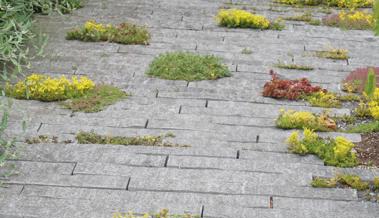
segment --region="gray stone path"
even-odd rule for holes
[[[308,77],[312,81],[337,92],[340,80],[355,68],[376,65],[379,58],[379,40],[370,31],[342,31],[336,28],[310,26],[299,22],[287,22],[287,29],[281,32],[219,28],[213,18],[220,7],[226,6],[223,0],[89,0],[85,7],[70,15],[38,18],[38,24],[43,31],[50,34],[49,44],[46,49],[47,57],[34,62],[31,71],[57,75],[87,75],[98,83],[111,83],[131,93],[131,97],[108,108],[104,111],[92,114],[76,113],[63,109],[56,103],[44,103],[33,101],[16,101],[9,134],[14,135],[20,133],[20,122],[26,114],[28,121],[26,136],[48,135],[58,136],[61,141],[74,138],[75,133],[81,130],[113,135],[132,136],[149,134],[156,135],[171,132],[175,134],[174,142],[193,145],[189,148],[130,147],[111,145],[49,144],[19,145],[23,147],[16,160],[9,161],[9,165],[14,165],[19,173],[6,180],[9,188],[0,188],[0,218],[82,218],[86,217],[111,218],[114,211],[126,212],[131,210],[139,213],[168,208],[175,213],[190,212],[208,217],[253,218],[337,218],[377,218],[379,214],[379,205],[359,200],[356,191],[349,189],[314,189],[310,185],[313,176],[332,176],[337,172],[357,173],[367,180],[379,175],[379,170],[359,169],[339,169],[324,166],[317,157],[288,154],[284,141],[290,132],[274,128],[274,121],[280,108],[287,108],[320,112],[322,108],[313,108],[301,102],[278,101],[260,96],[264,82],[270,79],[268,72],[278,60],[290,62],[293,54],[296,63],[313,65],[316,69],[310,72],[277,70],[288,78]],[[151,60],[161,52],[183,50],[207,54],[214,54],[224,58],[234,76],[214,81],[188,82],[180,81],[167,81],[145,77],[144,73]],[[152,33],[151,45],[147,46],[103,43],[88,43],[64,40],[66,31],[90,19],[95,19],[99,22],[116,24],[125,20],[147,25]],[[270,11],[271,1],[247,0],[259,13],[271,18],[301,14],[303,9],[279,8],[285,12]],[[349,50],[349,61],[337,61],[315,58],[306,54],[310,51],[321,50],[330,47],[341,47]],[[360,141],[360,134],[343,134],[354,141]],[[342,114],[350,113],[345,109],[334,109],[331,113]],[[240,53],[245,47],[253,51],[249,56]],[[342,135],[338,133],[328,133],[324,135]],[[315,16],[323,16],[316,11]]]

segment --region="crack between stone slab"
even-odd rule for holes
[[[129,177],[127,182],[126,189],[128,192],[129,190],[129,186],[131,181],[131,177]]]
[[[169,159],[169,155],[167,155],[165,159],[164,166],[166,168],[167,168]]]
[[[149,119],[147,119],[144,127],[146,130],[149,124]]]
[[[29,186],[46,187],[50,187],[67,188],[75,188],[92,189],[109,190],[126,190],[123,188],[117,188],[103,187],[99,187],[83,186],[79,186],[61,185],[52,185],[44,184],[30,183],[12,182],[4,182],[4,184],[13,185],[20,185]]]
[[[42,127],[43,124],[42,121],[37,129],[37,134],[39,132]]]
[[[74,175],[74,172],[77,166],[77,162],[75,162],[75,164],[72,170],[71,175]]]

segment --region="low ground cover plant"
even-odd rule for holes
[[[359,176],[355,175],[345,174],[340,174],[332,178],[324,178],[318,177],[314,178],[311,185],[314,187],[321,188],[331,188],[342,187],[346,187],[354,189],[361,191],[366,190],[370,188],[370,183],[374,185],[374,181],[379,178],[375,178],[375,180],[369,183],[362,180]]]
[[[153,136],[149,135],[141,136],[130,137],[118,136],[111,136],[101,135],[94,132],[95,131],[87,132],[82,131],[76,134],[76,138],[79,144],[110,144],[121,145],[130,146],[128,145],[135,146],[139,146],[137,145],[146,146],[171,147],[191,147],[188,145],[184,145],[172,143],[165,140],[164,139],[175,136],[171,132],[165,135]]]
[[[312,130],[305,128],[303,134],[303,138],[299,138],[299,132],[295,131],[290,135],[286,142],[289,146],[289,150],[294,153],[301,155],[312,154],[316,155],[323,160],[325,165],[335,166],[340,167],[353,167],[358,165],[358,162],[355,153],[352,152],[352,149],[355,145],[344,137],[339,136],[334,139],[332,138],[322,138],[316,133]]]
[[[310,112],[304,111],[285,110],[281,110],[279,116],[276,121],[276,127],[284,129],[302,129],[306,128],[315,130],[316,131],[333,131],[337,129],[336,124],[334,120],[330,118],[327,112],[322,113],[321,115],[317,115]]]
[[[153,62],[149,65],[149,69],[147,70],[146,74],[153,77],[157,77],[162,79],[175,80],[197,81],[200,80],[214,80],[219,78],[232,76],[227,66],[222,63],[220,58],[212,55],[201,55],[193,53],[187,52],[171,52],[167,53],[161,54],[153,60]]]
[[[116,212],[112,214],[112,218],[198,218],[202,217],[199,215],[195,215],[186,213],[182,214],[170,214],[168,209],[163,209],[159,211],[161,212],[151,214],[147,213],[142,214],[144,215],[139,215],[132,212],[123,213],[121,212]]]
[[[348,54],[348,50],[344,49],[339,49],[333,48],[331,49],[319,51],[316,51],[315,54],[316,57],[323,58],[339,60],[346,60],[349,58]]]
[[[29,76],[13,85],[7,84],[5,90],[6,95],[17,99],[36,100],[47,102],[58,101],[66,101],[61,103],[66,107],[74,111],[95,112],[102,110],[106,107],[126,97],[127,94],[115,87],[107,85],[97,85],[91,80],[84,76],[81,77],[73,76],[69,79],[64,76],[57,78],[53,78],[49,76],[40,74],[33,74]]]
[[[379,202],[379,177],[374,177],[374,179],[369,181],[364,181],[360,176],[351,174],[338,174],[334,177],[330,178],[314,177],[311,183],[312,186],[316,188],[349,188],[354,189],[358,191],[358,196],[372,202]]]
[[[374,16],[370,13],[369,13],[362,11],[352,11],[344,12],[346,11],[342,11],[337,14],[333,14],[325,17],[322,20],[323,24],[327,26],[333,26],[338,27],[344,29],[356,29],[358,30],[373,29],[375,23]]]
[[[376,0],[375,5],[373,10],[374,14],[374,18],[375,22],[374,31],[377,36],[379,35],[379,0]]]
[[[147,45],[150,39],[150,35],[147,29],[144,27],[129,23],[125,22],[120,24],[116,26],[109,24],[105,25],[92,20],[85,22],[84,27],[76,28],[68,32],[67,31],[66,40],[76,40],[93,42],[104,41],[113,42],[123,44],[142,44]]]
[[[263,90],[263,96],[280,99],[299,100],[302,96],[321,91],[323,89],[318,86],[312,86],[308,79],[304,78],[298,80],[294,80],[282,79],[271,69],[270,74],[272,77],[271,81],[265,83]]]
[[[331,108],[339,108],[343,105],[342,104],[337,95],[331,92],[319,91],[320,92],[315,92],[305,97],[304,97],[311,105],[312,106],[316,107]]]
[[[261,30],[268,29],[282,30],[284,27],[280,20],[275,21],[273,22],[261,15],[254,14],[244,10],[236,9],[221,9],[218,13],[216,17],[216,19],[219,25],[222,26],[230,28],[242,28],[263,29]]]
[[[6,79],[9,77],[22,72],[23,68],[27,66],[32,58],[37,54],[32,54],[28,48],[28,43],[34,47],[36,47],[37,53],[41,52],[46,40],[41,36],[37,34],[33,31],[33,15],[36,13],[42,13],[46,14],[52,11],[57,11],[61,13],[68,13],[75,9],[82,7],[82,0],[26,0],[0,0],[0,32],[1,36],[0,45],[0,65],[3,77],[1,79]],[[38,38],[43,38],[41,43],[36,42]]]
[[[276,0],[277,3],[292,5],[301,6],[326,6],[330,7],[347,8],[351,8],[372,7],[373,5],[374,0]]]
[[[275,65],[274,66],[278,68],[286,69],[297,70],[310,71],[314,69],[313,67],[304,65],[292,64],[288,64],[281,62],[280,62]]]

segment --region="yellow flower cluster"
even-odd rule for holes
[[[351,8],[368,7],[372,7],[374,1],[372,0],[327,0],[328,3],[332,6],[336,6],[340,8]]]
[[[368,104],[369,106],[369,110],[371,114],[371,115],[375,120],[379,120],[379,88],[376,88],[373,96],[371,100]]]
[[[334,120],[330,119],[328,114],[329,113],[325,112],[318,116],[310,112],[306,111],[298,111],[290,110],[286,111],[282,109],[278,118],[276,122],[277,127],[285,129],[298,129],[309,128],[314,130],[325,131],[336,130],[336,124]]]
[[[307,101],[313,106],[327,108],[337,107],[337,108],[341,106],[341,102],[338,99],[336,95],[330,92],[319,91],[321,92],[314,93],[308,97],[307,96]]]
[[[92,90],[95,86],[94,82],[86,77],[79,78],[74,75],[70,80],[63,76],[59,78],[52,78],[49,76],[38,74],[32,74],[24,80],[20,81],[13,86],[8,84],[6,90],[8,96],[14,97],[20,99],[27,99],[45,101],[56,101],[65,100],[70,98],[79,97],[86,93],[87,91]]]
[[[228,27],[239,28],[249,28],[262,29],[266,29],[270,28],[270,21],[266,18],[265,17],[260,15],[256,15],[244,10],[234,9],[223,9],[218,12],[218,15],[216,16],[217,22],[218,20],[219,25]]]
[[[104,25],[100,23],[98,23],[92,20],[90,20],[86,22],[84,26],[85,30],[90,32],[94,32],[95,31],[103,33],[107,31],[107,29],[111,28],[111,25],[110,24],[105,26],[106,25]]]
[[[373,15],[363,11],[359,11],[347,12],[343,11],[338,14],[341,23],[354,23],[358,22],[368,24],[366,25],[373,26],[374,24],[374,19]]]
[[[338,159],[342,159],[348,155],[351,151],[351,149],[355,146],[352,142],[341,136],[339,136],[335,138],[335,147],[333,148],[335,157]],[[353,154],[352,152],[353,157],[355,156],[354,152]]]
[[[353,8],[368,7],[372,7],[373,5],[374,0],[276,0],[276,2],[284,4],[293,5],[310,5],[308,6],[322,5],[335,7],[344,8]]]

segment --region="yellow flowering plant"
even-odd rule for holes
[[[318,6],[320,5],[333,7],[344,8],[353,8],[351,9],[357,8],[372,7],[373,5],[373,1],[375,0],[276,0],[276,2],[283,4],[292,5],[305,6],[303,5],[312,6]]]
[[[292,132],[290,136],[287,138],[286,142],[289,146],[289,151],[301,155],[312,154],[316,155],[323,160],[326,165],[336,166],[341,167],[352,167],[357,165],[358,163],[355,153],[352,152],[353,147],[355,146],[352,142],[345,138],[340,136],[336,137],[335,139],[331,138],[322,138],[316,133],[312,129],[304,128],[303,137],[300,139],[298,131]]]
[[[357,30],[371,29],[374,27],[375,21],[374,16],[370,13],[362,11],[341,11],[340,13],[331,15],[324,18],[323,21],[324,25],[330,26],[334,26],[339,27],[343,29],[359,29]]]
[[[276,126],[283,129],[299,129],[308,128],[313,129],[319,131],[329,131],[336,130],[336,124],[334,120],[330,118],[327,112],[322,113],[321,115],[317,115],[307,111],[280,110],[280,114],[276,121]]]
[[[71,79],[67,79],[64,75],[58,78],[52,78],[48,76],[40,74],[32,74],[25,79],[18,82],[13,86],[8,84],[6,88],[6,95],[19,99],[25,99],[45,101],[58,101],[79,97],[83,95],[95,87],[95,85],[93,81],[84,76],[79,78],[74,75]]]
[[[379,120],[379,88],[376,88],[372,98],[371,99],[368,104],[368,106],[370,114],[375,120]]]
[[[319,92],[313,93],[308,96],[305,97],[305,98],[311,105],[316,107],[331,108],[337,108],[341,107],[341,103],[336,94],[330,92],[320,91]]]
[[[278,23],[282,22],[281,21],[275,22],[271,22],[265,17],[261,15],[254,14],[244,10],[234,9],[221,9],[218,13],[216,17],[217,22],[220,26],[224,26],[230,28],[241,28],[266,29],[271,29],[269,28],[281,30],[284,27]]]
[[[116,26],[109,24],[105,25],[92,20],[88,20],[81,28],[76,28],[68,32],[66,36],[66,40],[75,40],[95,42],[102,41],[106,41],[118,43],[123,44],[143,44],[148,45],[150,38],[150,34],[146,28],[141,26],[125,22],[120,24]]]

